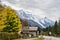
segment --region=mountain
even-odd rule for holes
[[[3,2],[1,1],[3,0],[0,0],[0,5],[4,6],[6,8],[9,6],[7,5]]]
[[[20,10],[16,12],[18,13],[18,14],[22,21],[23,20],[24,21],[26,19],[28,23],[29,26],[34,26],[37,27],[35,26],[42,28],[46,28],[46,27],[54,25],[54,22],[46,17],[42,18],[35,15],[32,15],[30,12],[26,11]]]
[[[46,27],[54,25],[54,22],[46,17],[43,18],[39,20],[41,24],[42,24]]]
[[[41,28],[47,28],[45,27],[54,25],[54,22],[46,17],[42,18],[31,14],[30,12],[22,10],[15,10],[20,18],[22,19],[20,20],[24,21],[24,19],[26,19],[28,23],[28,25],[33,26],[37,26]],[[1,0],[0,3],[1,4],[5,7],[9,7],[6,5],[1,3]]]

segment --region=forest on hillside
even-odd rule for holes
[[[51,35],[54,36],[60,36],[60,19],[57,23],[57,20],[53,26],[51,26],[47,27],[42,30],[47,33],[51,32]]]

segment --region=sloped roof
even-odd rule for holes
[[[22,31],[23,30],[27,30],[32,31],[37,31],[38,29],[38,27],[23,27]]]

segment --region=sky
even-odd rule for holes
[[[2,0],[3,3],[7,5],[12,7],[12,8],[16,10],[20,10],[23,9],[23,10],[31,12],[33,15],[37,15],[39,17],[43,17],[41,18],[46,17],[54,21],[58,20],[60,17],[60,0]]]

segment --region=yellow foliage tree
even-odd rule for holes
[[[22,29],[22,25],[19,17],[18,17],[16,12],[15,11],[8,7],[9,8],[3,8],[2,6],[2,10],[1,8],[2,12],[0,12],[0,30],[6,32],[16,32],[21,30]]]
[[[2,12],[5,8],[1,5],[0,6],[0,32],[2,30],[5,25],[3,25],[5,21],[5,17],[3,16],[6,16],[2,14]]]

